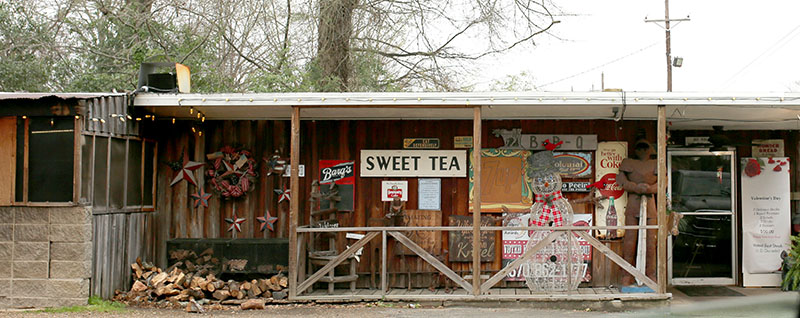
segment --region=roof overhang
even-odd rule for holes
[[[209,120],[240,120],[244,119],[289,120],[292,106],[301,106],[301,120],[397,120],[472,119],[472,106],[483,106],[482,118],[492,120],[524,119],[599,120],[656,120],[658,105],[666,105],[670,129],[711,129],[711,125],[722,125],[727,130],[752,130],[756,129],[787,130],[800,129],[800,93],[717,93],[599,92],[541,92],[433,93],[400,92],[396,93],[271,93],[233,94],[164,94],[140,93],[135,96],[134,106],[142,107],[162,118],[194,119],[198,110]]]

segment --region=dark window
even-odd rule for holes
[[[143,205],[148,206],[154,206],[154,200],[153,196],[154,188],[154,173],[155,149],[156,143],[148,141],[144,145],[144,174],[143,201]]]
[[[92,182],[91,182],[93,150],[93,136],[82,136],[81,155],[81,202],[84,203],[89,203]]]
[[[127,193],[126,206],[138,206],[142,205],[142,142],[139,140],[129,139],[128,157],[127,178]]]
[[[112,138],[111,143],[110,179],[109,181],[110,195],[110,205],[112,209],[120,209],[124,207],[123,200],[125,193],[125,175],[127,159],[126,158],[126,139]]]
[[[105,209],[107,204],[107,191],[108,187],[107,182],[107,173],[108,169],[107,162],[108,148],[109,142],[107,137],[103,137],[97,136],[95,140],[94,181],[94,188],[93,195],[94,201],[93,206],[100,208]]]
[[[52,118],[42,117],[30,117],[29,141],[28,201],[33,202],[70,202],[73,198],[74,153],[74,119],[70,117],[56,117]]]

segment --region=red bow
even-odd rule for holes
[[[535,194],[535,202],[544,203],[542,212],[536,220],[533,220],[533,224],[537,226],[546,226],[552,218],[553,226],[560,227],[564,225],[564,222],[562,212],[555,207],[554,201],[563,198],[561,191],[557,191],[552,193],[543,195]]]

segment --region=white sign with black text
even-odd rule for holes
[[[467,166],[466,151],[462,150],[361,150],[360,177],[467,177]]]
[[[418,209],[423,210],[441,210],[441,178],[420,178],[418,181]]]

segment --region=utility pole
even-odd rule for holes
[[[659,19],[645,19],[645,22],[653,22],[665,29],[666,43],[666,51],[667,73],[667,91],[670,92],[672,91],[672,69],[671,46],[671,39],[670,32],[671,34],[670,22],[672,21],[679,22],[675,24],[676,27],[678,23],[684,21],[690,21],[689,17],[678,19],[669,19],[669,0],[665,0],[665,17],[663,20]],[[661,26],[659,22],[663,22],[665,26]]]

